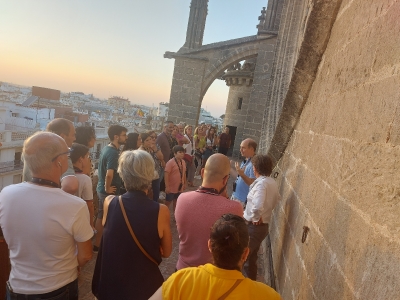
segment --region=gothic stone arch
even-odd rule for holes
[[[260,49],[260,45],[275,45],[277,35],[271,34],[262,37],[258,36],[253,36],[206,45],[200,47],[196,49],[186,50],[181,50],[175,53],[166,51],[165,58],[175,58],[175,65],[171,89],[169,111],[168,119],[175,122],[180,121],[192,124],[197,124],[202,100],[206,92],[214,80],[220,77],[228,67],[239,61],[257,56]]]

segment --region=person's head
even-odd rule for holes
[[[79,144],[87,146],[88,148],[92,148],[94,145],[96,141],[96,136],[94,127],[90,126],[80,126],[76,128],[76,137],[75,142]]]
[[[131,150],[135,150],[139,148],[142,144],[142,140],[139,134],[140,133],[133,132],[135,133],[130,133],[127,135],[127,139],[124,146],[123,151]]]
[[[90,172],[91,166],[89,148],[84,145],[76,143],[73,143],[71,148],[71,152],[70,157],[73,164],[76,167],[83,171],[83,173],[87,174]]]
[[[164,125],[164,133],[168,134],[169,135],[171,134],[174,128],[174,123],[171,121],[166,121]]]
[[[183,159],[185,153],[185,149],[182,146],[176,145],[172,148],[173,154],[174,152],[174,157],[178,159]]]
[[[228,134],[229,134],[229,127],[225,127],[224,130],[225,133]]]
[[[110,141],[119,145],[121,145],[125,144],[127,136],[127,128],[124,127],[119,125],[111,125],[108,130],[108,135],[110,139]]]
[[[191,136],[193,133],[193,127],[191,125],[187,125],[184,129],[184,133],[189,136]]]
[[[208,131],[208,137],[213,138],[215,133],[215,128],[214,127],[210,127]]]
[[[171,136],[175,138],[176,136],[179,132],[178,126],[176,125],[175,124],[171,133]]]
[[[59,184],[61,175],[68,169],[68,159],[70,152],[64,139],[55,133],[47,132],[37,132],[24,141],[23,150],[22,152],[24,161],[28,168],[31,172],[33,177],[38,177],[52,180]]]
[[[140,134],[140,136],[142,140],[142,147],[147,149],[153,146],[153,136],[149,133],[151,132],[144,132]]]
[[[177,125],[178,131],[182,136],[184,133],[184,129],[185,127],[183,123],[180,123]]]
[[[152,179],[153,181],[155,167],[154,166],[154,161],[152,157],[148,152],[141,150],[135,150],[131,151],[126,151],[121,154],[119,158],[118,170],[117,171],[124,182],[126,190],[130,191],[135,190],[147,191],[151,187]]]
[[[202,186],[212,188],[214,188],[218,190],[220,194],[225,191],[230,175],[230,161],[225,155],[221,154],[213,154],[208,158],[204,168],[200,171],[203,179]]]
[[[148,133],[152,139],[152,146],[153,148],[156,144],[157,134],[156,132],[151,130],[152,131],[148,131]]]
[[[209,249],[212,254],[215,265],[220,268],[228,270],[237,270],[241,271],[241,267],[248,256],[249,250],[248,246],[249,242],[249,238],[248,229],[244,219],[239,216],[231,214],[225,214],[215,222],[211,229],[210,237],[208,244]]]
[[[246,158],[250,158],[254,156],[256,152],[257,144],[253,139],[248,138],[244,140],[243,140],[240,145],[240,151],[242,156]]]
[[[75,140],[75,130],[74,126],[72,122],[66,119],[62,118],[55,118],[47,124],[46,131],[54,133],[58,135],[63,138],[69,148],[72,144]]]
[[[254,170],[260,175],[266,176],[270,176],[272,172],[273,164],[271,159],[268,155],[264,155],[260,154],[259,155],[255,155],[251,160],[253,167]]]

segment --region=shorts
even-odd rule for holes
[[[166,194],[166,199],[164,200],[168,201],[172,201],[177,199],[181,193],[179,192],[177,193],[170,193]]]
[[[103,218],[104,208],[104,202],[105,198],[109,195],[98,192],[97,191],[98,199],[98,210],[97,219],[101,219]]]

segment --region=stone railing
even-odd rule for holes
[[[13,160],[15,161],[0,162],[0,173],[11,172],[9,171],[19,170],[23,169],[23,162],[20,160]]]

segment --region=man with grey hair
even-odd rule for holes
[[[63,138],[68,147],[71,147],[73,142],[75,141],[75,130],[74,126],[72,122],[66,119],[62,118],[56,118],[49,122],[46,128],[46,131],[54,133],[58,135]],[[68,158],[68,168],[65,173],[61,174],[61,188],[65,191],[71,194],[75,194],[78,190],[79,184],[74,171],[72,161]],[[23,174],[22,181],[30,181],[32,177],[29,168],[24,163]]]
[[[0,225],[10,250],[11,270],[7,287],[7,299],[78,299],[78,269],[87,263],[92,257],[91,239],[93,235],[93,231],[89,221],[89,214],[86,203],[81,199],[67,193],[60,189],[60,178],[68,168],[68,158],[70,151],[65,142],[60,136],[49,132],[37,132],[24,142],[23,151],[25,162],[32,175],[31,181],[5,187],[0,194]]]

